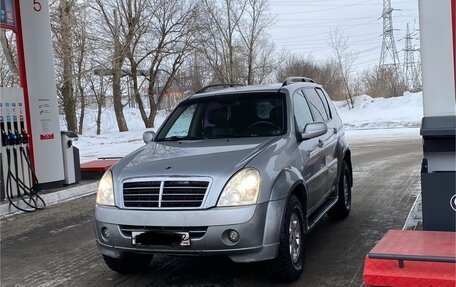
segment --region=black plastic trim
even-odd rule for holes
[[[450,263],[456,263],[456,257],[431,256],[408,255],[388,254],[368,253],[368,257],[372,259],[389,260],[397,260],[400,268],[405,268],[404,261],[414,261],[427,262]]]
[[[456,135],[456,115],[454,116],[445,116],[423,117],[420,131],[420,135],[424,137],[453,137],[453,140]]]

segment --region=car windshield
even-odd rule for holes
[[[285,108],[285,97],[283,93],[256,93],[216,96],[212,96],[188,100],[180,104],[165,123],[155,139],[158,141],[193,140],[202,139],[225,138],[248,137],[267,137],[281,135],[286,132]]]

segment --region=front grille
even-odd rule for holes
[[[150,226],[140,226],[124,225],[120,225],[120,229],[123,234],[128,237],[131,237],[132,232],[145,232],[149,231],[164,232],[189,232],[190,239],[197,239],[201,238],[205,235],[207,231],[207,227],[172,227]]]
[[[204,198],[209,185],[209,181],[181,180],[164,180],[160,181],[155,181],[124,182],[123,186],[123,196],[124,206],[128,208],[197,208],[201,207]]]

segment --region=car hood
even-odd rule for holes
[[[162,176],[201,176],[210,177],[215,180],[218,177],[229,177],[235,172],[243,167],[253,158],[265,148],[269,146],[281,137],[257,138],[216,139],[189,141],[157,142],[153,142],[131,154],[122,160],[113,168],[113,172],[116,178],[120,181],[130,178]]]

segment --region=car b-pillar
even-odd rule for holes
[[[442,231],[456,231],[456,144],[455,140],[456,132],[456,99],[455,95],[456,85],[456,0],[445,0],[437,1],[419,0],[419,6],[422,72],[423,80],[423,101],[424,115],[420,132],[423,138],[423,158],[421,172],[423,223],[423,230]]]

